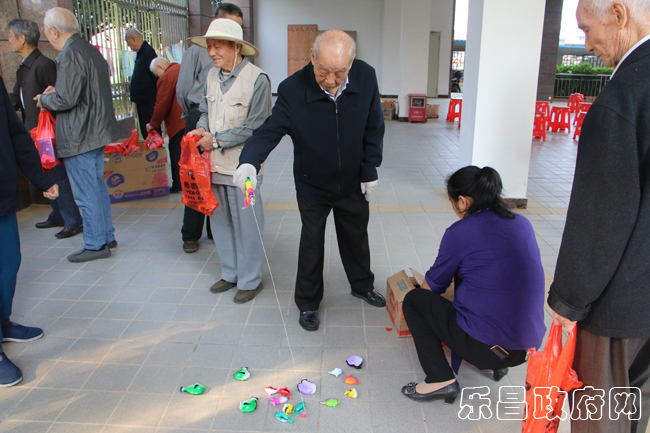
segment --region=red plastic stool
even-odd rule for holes
[[[540,138],[544,141],[546,141],[547,118],[543,112],[539,111],[535,113],[534,126],[533,134],[533,138]]]
[[[448,112],[446,120],[450,122],[454,121],[461,118],[462,108],[462,99],[455,99],[451,98],[450,101]]]
[[[551,111],[550,125],[549,126],[553,132],[558,132],[558,130],[566,130],[570,133],[571,126],[570,125],[571,122],[570,117],[570,111],[569,107],[553,107]]]
[[[586,112],[579,111],[576,116],[577,123],[576,130],[575,128],[573,139],[575,140],[576,137],[580,137],[583,122],[586,115]]]
[[[583,95],[579,93],[574,93],[576,94],[571,94],[569,98],[568,105],[571,113],[576,113],[580,111],[580,106],[584,101],[584,97]]]
[[[587,113],[592,104],[590,103],[581,103],[579,107],[578,113]],[[577,125],[578,121],[578,115],[576,115],[574,119],[573,125]]]

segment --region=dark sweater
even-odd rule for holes
[[[335,103],[325,94],[316,81],[311,63],[282,82],[278,89],[278,98],[270,116],[261,127],[254,131],[253,136],[247,140],[240,157],[240,164],[249,163],[258,169],[285,134],[291,135],[294,147],[294,179],[298,195],[310,199],[334,199],[347,196],[360,190],[360,183],[378,180],[377,169],[382,160],[384,125],[376,76],[373,68],[361,60],[354,60],[349,73],[349,82],[345,90]]]
[[[157,87],[156,86],[157,79],[150,69],[150,64],[153,59],[157,57],[155,50],[149,45],[147,41],[144,41],[137,52],[134,65],[134,69],[130,84],[130,100],[136,104],[141,103],[154,105],[156,100]]]
[[[554,280],[548,299],[549,306],[559,314],[572,320],[579,321],[582,328],[594,334],[616,338],[636,338],[650,335],[650,74],[650,40],[641,45],[629,55],[592,105],[584,120],[579,144],[574,181]]]
[[[544,313],[545,280],[539,249],[532,226],[526,218],[517,214],[515,219],[503,219],[487,209],[456,222],[449,227],[442,238],[437,259],[425,276],[431,290],[443,294],[455,277],[455,299],[453,303],[456,309],[459,326],[472,337],[486,344],[493,345],[497,344],[507,350],[522,350],[539,347],[545,334]]]
[[[15,112],[3,81],[0,77],[0,217],[7,215],[16,211],[18,202],[18,172],[19,168],[36,187],[42,190],[48,190],[52,185],[47,179],[43,171],[37,150],[29,134]]]

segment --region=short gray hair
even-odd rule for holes
[[[15,36],[24,35],[26,44],[33,46],[37,46],[39,41],[40,36],[40,32],[37,23],[33,21],[25,19],[15,19],[10,21],[7,28],[13,32]]]
[[[125,33],[125,39],[130,38],[136,40],[143,40],[144,38],[142,32],[141,32],[136,28],[130,28],[132,29],[128,29]]]
[[[158,62],[163,61],[167,63],[167,64],[171,63],[165,58],[163,57],[157,57],[151,60],[149,68],[152,74]]]
[[[346,41],[351,42],[351,49],[350,56],[353,60],[356,56],[356,43],[353,38],[348,35],[344,32],[339,30],[329,30],[321,33],[317,36],[313,46],[314,57],[317,58],[320,53],[321,42],[325,41],[329,42],[334,40],[341,41]]]
[[[585,0],[584,3],[585,10],[598,16],[603,16],[611,8],[615,1],[619,1],[625,5],[629,10],[632,17],[637,17],[646,15],[650,15],[650,0]]]
[[[80,32],[80,27],[76,17],[72,12],[64,8],[58,7],[50,9],[45,13],[44,24],[46,28],[53,28],[57,30],[61,33],[76,33]]]

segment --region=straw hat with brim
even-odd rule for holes
[[[234,21],[226,18],[220,18],[212,21],[205,35],[198,37],[193,37],[188,39],[193,43],[202,47],[207,48],[207,39],[211,39],[231,41],[241,44],[242,46],[240,54],[247,57],[255,57],[259,56],[259,50],[253,45],[243,40],[243,31],[241,26]]]

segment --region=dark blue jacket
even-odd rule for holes
[[[288,134],[292,139],[294,146],[294,176],[297,194],[308,199],[334,199],[344,197],[359,191],[361,182],[378,180],[377,169],[382,160],[383,137],[385,129],[375,71],[371,66],[360,60],[355,59],[349,73],[349,82],[345,90],[335,103],[325,94],[316,81],[311,63],[279,84],[277,100],[271,115],[246,143],[240,157],[240,164],[249,163],[258,169],[284,136]]]
[[[41,162],[35,146],[29,134],[15,112],[5,87],[4,82],[0,77],[0,218],[16,211],[18,202],[18,172],[19,168],[36,187],[42,190],[47,190],[52,186],[52,182],[48,181],[42,169]]]
[[[157,57],[155,50],[149,45],[147,41],[143,42],[137,53],[130,85],[130,97],[132,102],[137,103],[155,105],[157,90],[157,80],[155,76],[151,71],[149,67],[152,60]]]

